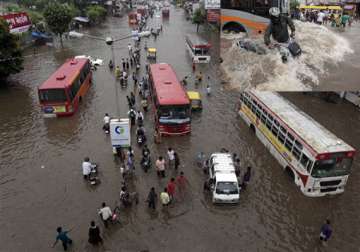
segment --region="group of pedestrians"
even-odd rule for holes
[[[183,171],[181,171],[179,175],[175,178],[173,177],[168,181],[167,185],[160,194],[160,199],[161,205],[165,208],[174,202],[176,197],[183,197],[186,190],[186,186],[188,182],[185,176]],[[151,209],[155,210],[158,197],[154,187],[152,187],[149,192],[148,195],[147,199],[148,207]]]
[[[168,167],[168,169],[173,169],[178,170],[178,169],[180,165],[180,159],[178,153],[176,152],[170,147],[169,149],[168,147],[167,154],[168,160],[167,165],[163,156],[159,156],[155,163],[156,167],[157,175],[161,178],[165,178],[166,176],[165,172],[167,168],[165,167]]]

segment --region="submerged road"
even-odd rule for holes
[[[104,112],[114,116],[119,105],[120,116],[125,118],[127,110],[126,96],[132,91],[132,83],[122,90],[107,66],[99,67],[94,74],[94,84],[75,115],[69,118],[43,119],[39,110],[36,88],[70,56],[86,54],[109,60],[111,51],[101,42],[87,39],[66,41],[66,50],[54,52],[45,48],[38,51],[39,55],[27,60],[24,72],[14,77],[12,86],[0,90],[0,192],[1,206],[0,223],[0,251],[62,251],[60,243],[53,249],[49,248],[55,239],[56,227],[74,228],[69,236],[75,241],[71,251],[195,251],[306,251],[325,251],[318,246],[319,229],[324,219],[328,217],[333,221],[334,234],[326,251],[354,251],[360,246],[358,210],[360,206],[359,190],[360,166],[358,156],[353,165],[353,170],[344,194],[337,197],[314,199],[304,197],[296,187],[282,171],[278,163],[238,117],[236,111],[239,93],[223,89],[217,77],[216,65],[202,66],[205,76],[209,76],[213,91],[210,97],[205,96],[205,85],[198,88],[203,96],[204,111],[193,115],[191,136],[164,138],[160,145],[149,144],[153,158],[165,154],[168,147],[174,148],[180,154],[181,166],[190,183],[183,201],[179,200],[166,212],[161,210],[160,204],[155,212],[149,211],[145,202],[148,191],[153,185],[159,193],[175,171],[169,171],[166,180],[159,181],[153,168],[147,175],[139,168],[140,150],[134,144],[136,161],[136,176],[130,187],[141,195],[139,205],[125,211],[120,216],[122,224],[105,231],[97,213],[103,200],[113,207],[118,201],[120,186],[122,180],[119,170],[120,165],[111,152],[110,140],[101,129]],[[247,191],[241,195],[241,203],[236,206],[213,206],[202,188],[205,177],[195,164],[195,156],[200,150],[208,154],[218,151],[222,146],[240,155],[242,166],[252,165],[254,173]],[[360,113],[355,107],[347,103],[329,104],[315,95],[306,95],[299,93],[283,94],[331,131],[356,148],[360,149]],[[185,20],[183,10],[172,8],[169,21],[163,21],[164,31],[156,40],[149,39],[148,45],[154,44],[158,49],[159,62],[166,62],[172,64],[180,79],[191,72],[190,58],[185,50],[184,34],[195,31],[195,27]],[[109,19],[100,27],[93,28],[88,31],[91,35],[113,36],[127,34],[130,30],[126,17]],[[82,180],[81,162],[85,155],[99,163],[101,184],[93,189]],[[87,243],[87,230],[91,220],[96,220],[103,232],[104,248],[94,249]],[[114,47],[117,62],[127,55],[127,41]],[[145,126],[149,136],[153,131],[153,115],[150,111],[145,117]],[[214,44],[218,43],[217,35],[202,31],[200,35],[207,37]],[[161,21],[153,19],[149,26]],[[213,58],[217,58],[218,52],[213,50]],[[196,88],[190,83],[188,89]]]

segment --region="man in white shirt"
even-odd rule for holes
[[[105,227],[108,228],[108,222],[112,216],[113,215],[111,210],[109,206],[106,206],[105,202],[103,202],[102,205],[102,207],[99,212],[99,215],[101,215]]]
[[[89,176],[91,172],[92,166],[92,165],[89,158],[87,157],[86,156],[82,164],[83,173],[84,179],[89,179]]]
[[[320,11],[317,16],[317,23],[320,25],[322,25],[324,20],[324,18],[326,15],[327,14],[323,13],[323,11]]]
[[[173,149],[172,148],[168,148],[167,154],[168,156],[169,164],[169,168],[173,167],[175,162],[175,155],[174,155],[175,153]]]

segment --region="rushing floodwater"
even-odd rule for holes
[[[243,35],[223,35],[222,43],[224,44],[221,55],[224,60],[222,67],[224,73],[223,78],[227,81],[235,88],[242,90],[249,88],[255,88],[261,90],[292,91],[323,90],[331,91],[336,90],[356,90],[360,89],[360,85],[358,81],[358,77],[354,72],[360,69],[358,56],[360,48],[357,41],[359,41],[360,27],[359,22],[351,27],[347,27],[345,32],[341,32],[332,28],[311,23],[305,22],[295,22],[296,30],[296,40],[300,45],[304,53],[297,59],[291,59],[284,65],[277,50],[272,50],[266,49],[266,55],[260,55],[250,51],[240,48],[235,44]],[[250,40],[254,43],[264,48],[263,35]]]
[[[130,187],[140,193],[140,202],[138,206],[124,212],[120,217],[123,224],[104,232],[105,247],[110,251],[138,251],[146,249],[154,251],[355,251],[360,246],[358,210],[360,206],[359,184],[360,172],[359,157],[355,161],[345,194],[336,197],[315,199],[305,198],[282,171],[279,165],[235,113],[239,93],[224,89],[216,79],[215,65],[211,64],[209,69],[202,68],[206,75],[210,75],[213,94],[206,98],[204,85],[197,88],[203,95],[204,112],[193,115],[191,136],[167,138],[158,146],[149,141],[153,158],[164,154],[170,145],[178,152],[181,160],[181,168],[188,178],[190,185],[184,201],[178,202],[165,214],[159,205],[155,213],[148,211],[145,201],[149,188],[155,186],[158,193],[166,184],[167,180],[159,181],[153,169],[147,175],[139,168],[140,150],[135,145],[136,167],[136,177]],[[45,48],[37,52],[42,54],[25,61],[25,70],[14,78],[13,85],[0,91],[0,197],[1,203],[0,226],[0,251],[63,251],[60,244],[54,249],[49,248],[55,237],[55,228],[59,225],[69,228],[74,227],[71,236],[75,243],[72,251],[94,251],[87,243],[87,228],[91,220],[100,221],[96,211],[104,200],[113,208],[118,198],[121,180],[118,163],[111,153],[110,139],[101,130],[104,112],[115,116],[119,105],[120,117],[126,117],[127,108],[125,96],[132,90],[133,84],[122,90],[106,66],[98,68],[94,75],[94,84],[85,98],[78,112],[72,117],[46,120],[40,115],[36,89],[68,57],[81,54],[89,54],[106,60],[110,59],[110,51],[103,43],[94,40],[66,41],[66,47],[73,49],[54,52]],[[214,206],[202,190],[204,175],[195,165],[195,154],[201,150],[208,154],[218,151],[222,146],[241,155],[242,166],[252,165],[254,170],[252,181],[238,206]],[[356,148],[360,149],[360,113],[350,103],[328,104],[316,95],[283,94],[337,135]],[[163,23],[164,30],[157,40],[149,39],[148,44],[156,45],[160,62],[172,63],[180,79],[191,72],[190,58],[185,50],[184,35],[189,32],[195,32],[195,27],[184,20],[183,10],[171,8],[170,21]],[[89,156],[100,164],[99,168],[101,184],[95,188],[89,187],[82,179],[81,162],[84,156]],[[110,19],[102,26],[89,30],[92,35],[122,36],[129,32],[126,18]],[[333,221],[334,235],[326,250],[319,247],[317,241],[320,225],[327,216]],[[128,40],[116,46],[116,60],[126,57]],[[148,112],[145,124],[148,136],[153,132],[153,114]],[[215,35],[210,39],[213,44],[219,43]],[[219,53],[214,49],[213,58]],[[175,173],[170,171],[166,179]],[[189,84],[189,89],[195,88],[193,84]],[[149,23],[160,22],[153,20]]]

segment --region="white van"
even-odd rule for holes
[[[240,196],[240,191],[237,177],[235,173],[235,168],[232,159],[231,155],[227,153],[215,153],[210,156],[209,165],[209,176],[210,174],[209,182],[212,195],[212,199],[213,203],[238,203]]]

